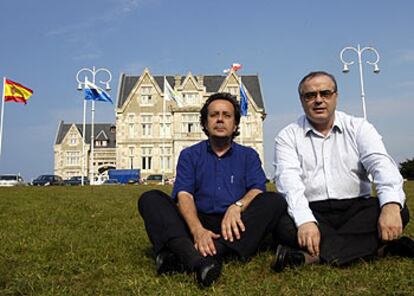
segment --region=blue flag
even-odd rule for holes
[[[113,103],[110,97],[105,91],[94,84],[88,81],[85,84],[84,92],[85,94],[85,100],[89,100],[107,102],[113,104]]]
[[[247,96],[242,84],[240,84],[240,99],[241,115],[243,116],[247,116],[248,106],[248,101]]]

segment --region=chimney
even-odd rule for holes
[[[175,84],[174,89],[178,89],[176,88],[180,87],[181,83],[181,76],[177,75],[175,75]]]
[[[198,75],[197,78],[199,85],[202,86],[204,85],[204,76],[200,75]]]

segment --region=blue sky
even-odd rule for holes
[[[27,105],[7,103],[5,109],[2,154],[0,160],[0,173],[21,173],[27,181],[40,174],[53,172],[53,144],[59,121],[82,122],[82,94],[76,90],[75,74],[83,67],[105,67],[111,70],[113,77],[111,94],[115,99],[120,73],[140,75],[147,66],[153,75],[196,74],[219,74],[233,62],[244,64],[240,74],[260,74],[267,115],[265,122],[265,169],[270,176],[274,137],[281,128],[302,114],[296,90],[298,81],[307,73],[314,70],[327,70],[337,77],[339,88],[339,109],[358,116],[362,116],[358,67],[353,65],[349,74],[343,74],[339,53],[344,46],[374,46],[381,54],[380,75],[372,74],[372,67],[364,67],[368,119],[374,124],[382,135],[389,153],[399,162],[414,157],[414,130],[412,126],[414,106],[414,1],[297,1],[223,1],[111,0],[89,1],[85,0],[59,1],[53,0],[31,1],[16,0],[1,2],[0,32],[3,40],[0,49],[0,74],[34,89],[34,94]],[[97,104],[96,122],[114,122],[114,108],[108,104]]]

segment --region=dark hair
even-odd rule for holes
[[[337,83],[335,77],[331,74],[327,72],[323,71],[314,71],[316,72],[311,72],[304,77],[303,77],[298,86],[298,92],[300,97],[302,97],[302,92],[301,94],[303,84],[308,80],[318,76],[326,76],[330,78],[334,84],[334,91],[337,92]]]
[[[233,139],[240,134],[238,130],[241,116],[241,112],[239,103],[237,101],[236,97],[232,95],[229,93],[223,92],[219,92],[221,93],[216,93],[209,96],[200,111],[200,123],[202,127],[203,132],[208,136],[209,136],[206,126],[207,122],[208,112],[208,107],[213,101],[220,100],[224,100],[229,102],[233,105],[235,118],[236,129],[233,133],[232,135],[232,139]]]

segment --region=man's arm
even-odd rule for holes
[[[202,256],[212,256],[216,254],[216,251],[213,240],[217,239],[221,236],[213,232],[204,228],[199,219],[197,213],[196,207],[193,198],[192,194],[184,191],[180,191],[177,195],[179,212],[180,212],[186,223],[189,228],[194,240],[194,246]]]
[[[387,153],[381,137],[376,130],[369,122],[363,121],[357,133],[356,139],[361,162],[369,174],[373,177],[373,181],[375,185],[381,207],[381,211],[378,223],[378,229],[380,238],[385,241],[389,241],[398,238],[403,232],[402,221],[400,211],[404,205],[405,199],[405,195],[403,191],[403,179],[395,163]]]
[[[293,130],[285,129],[279,133],[275,140],[274,169],[275,167],[275,181],[278,191],[284,194],[288,205],[288,212],[294,221],[298,229],[297,235],[298,243],[302,248],[306,248],[311,255],[318,256],[320,249],[320,234],[316,220],[309,206],[309,204],[304,194],[305,190],[305,186],[301,177],[302,170],[295,144],[295,140]]]

